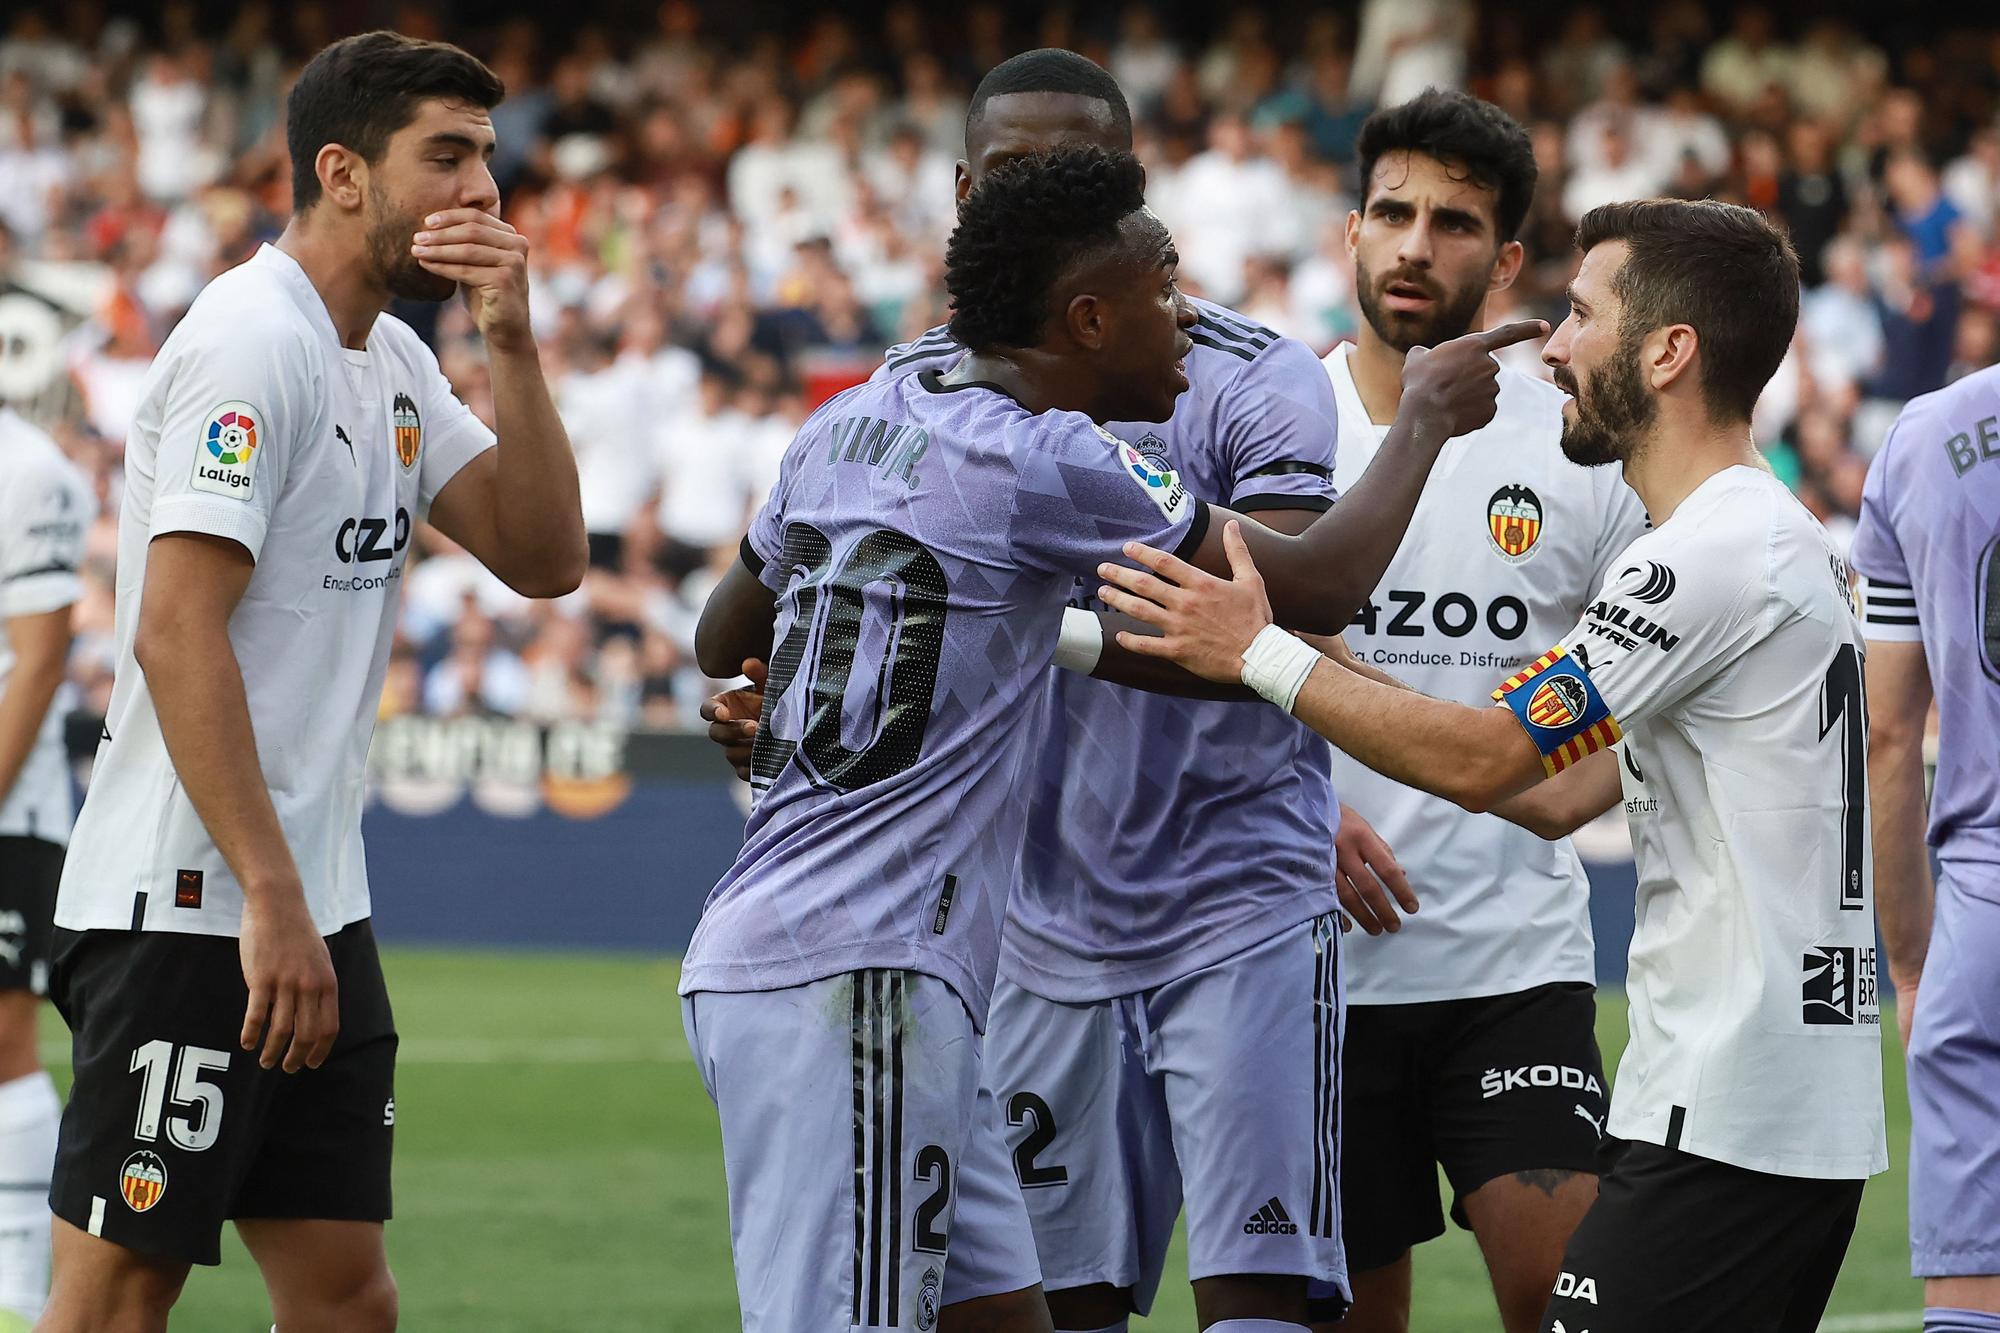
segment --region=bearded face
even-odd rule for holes
[[[1396,266],[1377,274],[1356,254],[1356,293],[1364,318],[1385,344],[1402,353],[1419,346],[1429,348],[1470,332],[1489,290],[1489,271],[1480,271],[1455,289],[1440,282],[1433,271]]]
[[[1643,440],[1657,415],[1657,404],[1644,385],[1639,368],[1641,337],[1623,336],[1615,353],[1602,364],[1588,371],[1580,384],[1571,366],[1560,366],[1553,371],[1554,382],[1574,399],[1574,411],[1565,414],[1560,444],[1569,461],[1587,467],[1627,462]]]
[[[369,181],[367,201],[367,241],[370,260],[391,294],[412,301],[439,302],[452,298],[459,284],[424,269],[410,252],[414,236],[422,227],[424,210],[398,206],[376,181]]]

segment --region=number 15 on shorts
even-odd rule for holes
[[[129,1070],[142,1076],[134,1135],[140,1142],[157,1143],[163,1127],[171,1144],[194,1153],[211,1148],[219,1136],[224,1108],[223,1087],[204,1078],[206,1074],[227,1072],[232,1056],[230,1052],[190,1045],[179,1047],[162,1040],[152,1040],[133,1050]],[[177,1114],[167,1115],[169,1101]]]

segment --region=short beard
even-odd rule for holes
[[[1487,294],[1486,286],[1479,284],[1471,285],[1461,292],[1443,292],[1428,317],[1384,308],[1382,298],[1387,282],[1380,282],[1356,260],[1356,293],[1364,318],[1379,338],[1396,351],[1405,353],[1415,347],[1430,348],[1470,332]]]
[[[371,183],[369,190],[369,221],[367,243],[370,260],[383,284],[393,296],[406,300],[436,303],[450,299],[458,290],[457,282],[424,269],[410,251],[420,220],[413,214],[403,214],[392,210],[386,195]]]
[[[1563,453],[1571,462],[1588,468],[1626,462],[1641,448],[1657,414],[1657,404],[1642,382],[1638,366],[1639,338],[1624,338],[1614,356],[1591,372],[1580,394],[1571,371],[1559,371],[1558,385],[1570,391],[1577,405],[1574,419],[1565,416],[1560,442]]]

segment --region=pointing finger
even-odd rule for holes
[[[1489,352],[1524,341],[1545,337],[1550,331],[1548,322],[1538,319],[1512,322],[1494,329],[1471,335],[1471,341],[1482,349]]]

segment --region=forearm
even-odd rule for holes
[[[1360,676],[1401,690],[1412,690],[1411,686],[1377,667],[1370,665],[1353,652],[1339,635],[1324,636],[1301,634],[1301,639],[1342,666]]]
[[[1296,717],[1359,762],[1389,778],[1481,812],[1531,785],[1539,775],[1525,772],[1488,742],[1488,711],[1430,698],[1359,674],[1323,657],[1306,681],[1292,709]],[[1521,747],[1528,743],[1510,716],[1506,724],[1516,727]]]
[[[1444,440],[1432,440],[1426,428],[1399,418],[1360,481],[1302,535],[1292,538],[1246,528],[1245,537],[1264,579],[1277,624],[1311,634],[1336,634],[1345,628],[1375,589],[1403,539]]]
[[[567,586],[579,584],[589,556],[581,512],[579,481],[574,452],[555,408],[532,340],[489,346],[498,452],[494,496],[494,520],[512,569],[526,576],[572,574]]]
[[[1915,983],[1921,975],[1931,930],[1934,891],[1925,836],[1924,778],[1920,729],[1905,735],[1883,735],[1879,728],[1871,738],[1869,773],[1874,854],[1876,908],[1892,981],[1900,987]]]
[[[1235,702],[1259,703],[1259,696],[1247,686],[1210,681],[1167,659],[1133,652],[1119,645],[1116,636],[1120,630],[1156,638],[1159,632],[1137,619],[1114,612],[1103,611],[1093,614],[1103,639],[1099,655],[1088,674],[1093,678],[1126,687],[1174,697]]]
[[[203,824],[252,906],[288,894],[303,903],[301,881],[261,770],[242,674],[225,629],[187,626],[151,640],[140,662],[175,772]]]
[[[25,661],[17,660],[0,693],[0,802],[4,802],[12,791],[36,743],[45,717],[64,676],[64,660],[59,657],[52,660]]]

